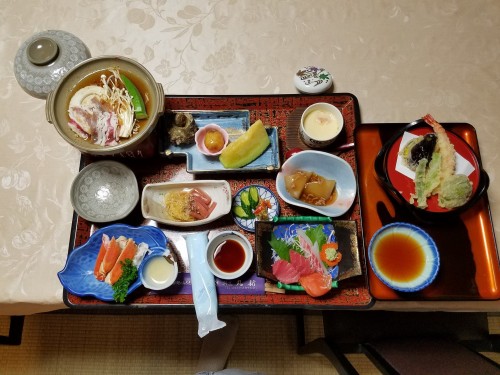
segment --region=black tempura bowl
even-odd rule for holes
[[[473,190],[470,198],[464,205],[451,209],[439,208],[436,194],[428,199],[428,207],[425,209],[420,208],[415,205],[410,203],[410,194],[414,192],[414,180],[396,170],[397,159],[401,143],[405,132],[415,135],[423,135],[433,131],[431,127],[422,120],[417,120],[407,125],[386,142],[376,157],[374,165],[377,178],[388,193],[399,203],[409,210],[417,219],[429,222],[439,222],[458,215],[472,207],[486,192],[489,186],[489,178],[486,172],[482,168],[479,158],[474,151],[466,141],[455,133],[445,128],[449,139],[454,146],[456,151],[474,167],[474,171],[468,176],[473,185]]]

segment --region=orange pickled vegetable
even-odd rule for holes
[[[320,257],[323,262],[329,267],[333,267],[339,263],[342,258],[342,254],[338,251],[338,243],[334,242],[330,243],[328,243],[323,245],[320,251]]]

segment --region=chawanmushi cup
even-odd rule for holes
[[[312,148],[323,148],[333,143],[341,132],[344,126],[344,120],[342,114],[338,108],[331,104],[321,102],[313,104],[306,108],[301,117],[299,131],[300,138],[306,145]]]

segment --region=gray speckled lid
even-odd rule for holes
[[[54,90],[59,81],[65,73],[79,63],[91,57],[89,50],[81,40],[72,34],[59,30],[49,30],[35,34],[23,43],[17,52],[14,62],[14,70],[15,76],[20,86],[29,94],[37,98],[45,99],[50,91]]]

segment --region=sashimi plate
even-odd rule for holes
[[[255,242],[257,265],[257,274],[273,281],[278,281],[278,279],[273,273],[273,264],[281,258],[277,251],[272,247],[273,240],[283,241],[289,243],[296,241],[297,235],[297,231],[304,233],[308,233],[314,244],[314,232],[318,233],[322,232],[326,238],[326,242],[336,242],[338,245],[338,250],[342,255],[341,261],[335,266],[331,267],[327,267],[328,272],[332,275],[332,279],[340,281],[362,274],[358,248],[356,222],[348,220],[332,220],[328,218],[320,217],[281,217],[274,222],[256,221],[256,235]]]
[[[225,168],[220,162],[218,156],[208,156],[203,154],[199,151],[194,143],[188,146],[171,144],[169,140],[167,130],[170,123],[173,119],[173,113],[169,113],[164,116],[162,134],[160,137],[160,151],[162,155],[171,156],[186,156],[186,168],[187,172],[192,173],[231,172],[229,173],[242,172],[253,172],[258,171],[267,172],[271,172],[279,170],[281,166],[279,155],[279,148],[278,131],[276,127],[270,127],[266,129],[271,142],[270,146],[256,159],[250,163],[240,168]],[[196,125],[201,128],[211,123],[215,123],[225,130],[226,130],[229,136],[229,142],[234,141],[250,128],[250,115],[248,110],[229,110],[227,111],[175,111],[178,112],[189,112],[193,117]]]
[[[113,290],[111,286],[105,282],[100,281],[96,279],[93,272],[96,260],[101,246],[103,234],[107,234],[110,238],[122,236],[133,239],[138,244],[142,242],[147,244],[151,252],[166,250],[167,244],[167,238],[161,230],[155,227],[149,226],[134,227],[122,224],[115,224],[100,229],[93,233],[87,242],[71,251],[68,257],[64,269],[58,273],[59,280],[65,289],[71,293],[80,297],[93,297],[106,302],[114,301],[113,296]],[[129,286],[128,294],[132,293],[142,284],[139,278]]]

